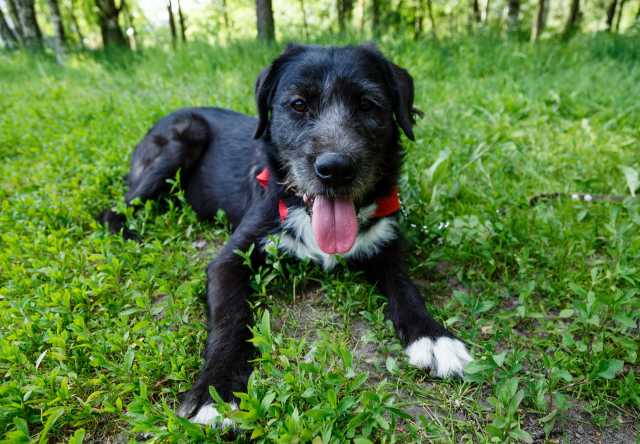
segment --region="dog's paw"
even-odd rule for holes
[[[224,418],[218,411],[212,403],[203,404],[194,414],[190,414],[193,410],[192,406],[188,405],[188,403],[183,403],[177,411],[177,415],[183,417],[187,418],[193,423],[210,426],[215,428],[218,427],[222,429],[226,429],[234,425],[233,421],[229,418]],[[233,401],[230,405],[232,410],[237,410],[237,404]]]
[[[435,340],[427,337],[423,337],[411,343],[406,349],[406,353],[410,364],[416,367],[424,369],[431,369],[432,375],[443,378],[455,375],[462,376],[464,367],[473,360],[465,345],[460,341],[456,339],[448,337],[440,337]]]

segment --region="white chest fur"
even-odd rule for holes
[[[278,234],[279,240],[278,246],[282,250],[301,259],[309,259],[321,265],[325,270],[329,270],[337,265],[336,257],[325,253],[318,247],[313,234],[310,216],[304,207],[289,208],[287,217],[283,224],[283,230]],[[361,230],[357,237],[353,248],[342,257],[349,259],[357,259],[369,257],[379,252],[386,243],[396,238],[398,234],[397,221],[392,217],[383,217],[370,224],[366,230]],[[358,214],[358,218],[361,225],[367,223],[375,211],[375,204],[360,210]]]

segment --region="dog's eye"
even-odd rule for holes
[[[307,103],[302,99],[299,98],[294,100],[290,103],[290,105],[296,112],[303,113],[307,111],[308,109]]]
[[[361,98],[359,106],[359,110],[365,112],[371,111],[375,106],[374,102],[366,98]]]

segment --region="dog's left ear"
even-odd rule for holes
[[[410,140],[414,141],[415,137],[412,129],[415,122],[415,114],[420,112],[413,108],[414,96],[414,90],[413,79],[407,70],[387,60],[391,73],[391,87],[394,92],[394,114],[398,124],[405,134]]]
[[[273,100],[283,68],[291,59],[305,50],[305,46],[294,44],[289,44],[281,55],[273,61],[271,65],[261,71],[256,81],[255,88],[255,94],[257,106],[259,123],[254,134],[255,139],[261,138],[268,128],[270,120],[270,115]]]
[[[407,70],[395,64],[387,59],[373,43],[366,43],[361,47],[375,56],[385,75],[385,80],[392,93],[392,102],[395,119],[398,125],[409,139],[413,141],[415,138],[412,128],[415,123],[415,115],[421,115],[421,112],[413,107],[414,97],[414,88],[413,79]]]

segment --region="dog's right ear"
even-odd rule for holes
[[[255,140],[262,137],[269,127],[273,99],[284,67],[292,58],[305,51],[305,46],[294,44],[289,44],[280,56],[272,62],[270,66],[262,70],[256,81],[255,88],[255,94],[257,106],[259,122],[254,135]]]

